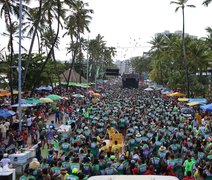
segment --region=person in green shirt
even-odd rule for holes
[[[154,154],[150,159],[151,164],[153,165],[156,170],[160,170],[159,169],[161,165],[160,158],[155,155],[157,154]]]
[[[77,168],[73,168],[72,170],[72,174],[67,176],[66,176],[65,180],[79,180],[79,177],[77,176],[78,174],[78,169]]]
[[[51,175],[54,176],[59,176],[60,174],[61,167],[62,165],[61,161],[58,161],[57,164],[57,166],[55,166],[51,167],[50,172]]]
[[[99,170],[100,170],[99,162],[97,158],[95,158],[93,162],[92,173],[93,177],[95,175],[99,175],[100,174]]]
[[[98,145],[97,140],[96,138],[93,138],[90,146],[91,153],[95,156],[97,156],[99,151],[99,149]]]
[[[40,168],[43,169],[50,167],[49,166],[48,162],[47,164],[47,159],[43,159],[42,163],[40,164]]]
[[[59,137],[56,135],[54,136],[53,147],[54,151],[58,156],[59,148],[59,142],[57,138]]]
[[[70,167],[69,157],[67,156],[66,155],[65,160],[66,161],[62,162],[62,168],[64,168],[69,171]]]
[[[65,139],[61,146],[61,148],[63,152],[68,153],[70,149],[70,144],[69,144],[67,139]]]
[[[138,160],[137,163],[137,167],[139,171],[139,175],[143,175],[147,170],[147,164],[143,161],[142,163],[142,160]]]
[[[191,160],[191,155],[188,155],[187,161],[186,159],[183,165],[185,169],[184,174],[185,172],[185,176],[186,175],[188,171],[193,172],[193,167],[195,163],[193,163],[195,162]]]
[[[92,165],[91,167],[90,159],[88,157],[84,157],[82,165],[82,173],[85,175],[90,175],[92,170]]]
[[[70,164],[70,171],[71,173],[74,168],[79,169],[80,169],[80,164],[77,158],[73,158],[72,162]]]
[[[28,174],[26,170],[25,170],[23,175],[18,179],[20,180],[28,180]]]

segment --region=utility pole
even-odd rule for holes
[[[19,120],[19,133],[21,133],[22,127],[22,115],[21,98],[21,92],[22,88],[21,90],[22,80],[21,82],[22,78],[22,67],[21,69],[22,63],[21,45],[22,39],[22,0],[19,0],[19,48],[18,65],[18,108],[19,118],[18,116]]]

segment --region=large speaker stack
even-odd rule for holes
[[[139,75],[137,74],[123,74],[122,77],[122,87],[125,88],[138,88],[139,86]]]

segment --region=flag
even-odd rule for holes
[[[99,76],[100,65],[99,67],[98,65],[96,72],[96,78],[100,77]]]
[[[91,77],[92,67],[92,63],[89,68],[89,77]]]

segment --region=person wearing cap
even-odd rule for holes
[[[1,162],[3,167],[6,165],[10,164],[11,162],[12,161],[8,158],[8,154],[6,153],[2,155],[4,156],[3,157],[1,161],[0,162]]]
[[[142,138],[140,133],[137,133],[135,138],[136,146],[139,147],[140,147],[141,141],[142,143]]]
[[[155,166],[151,165],[147,168],[149,169],[143,174],[146,175],[156,175],[154,172],[154,167]]]
[[[78,174],[78,169],[77,168],[73,168],[72,170],[72,174],[67,176],[66,176],[65,180],[79,180],[79,177],[77,176]]]
[[[166,172],[162,175],[169,176],[176,176],[176,174],[172,172],[172,169],[174,169],[170,166],[169,165],[166,169]]]
[[[40,167],[40,163],[37,158],[33,158],[32,162],[30,162],[29,167],[30,169],[34,169],[35,170],[39,168]]]
[[[158,153],[159,157],[163,159],[163,157],[164,159],[167,153],[166,148],[165,146],[160,146],[159,151],[158,149]]]

